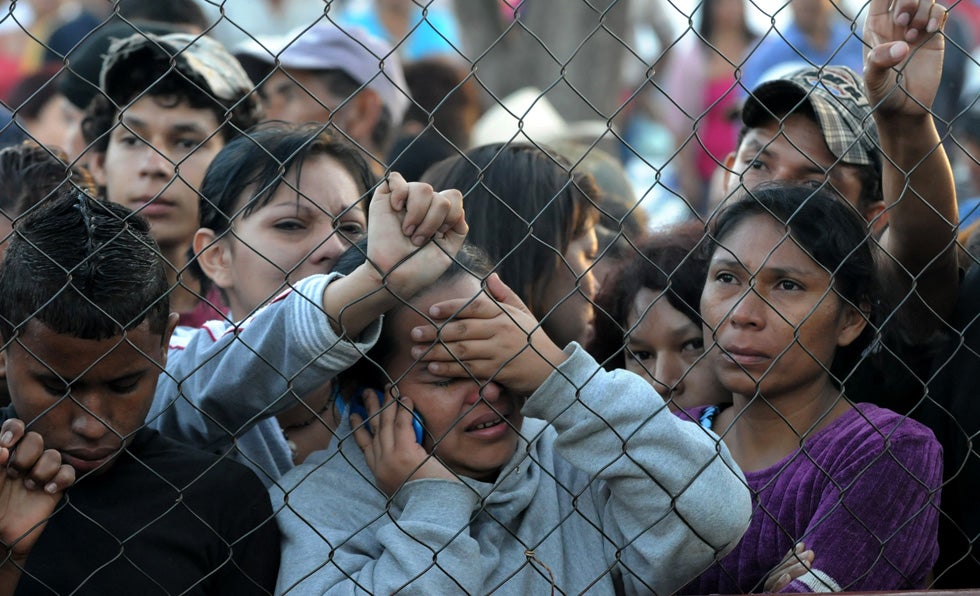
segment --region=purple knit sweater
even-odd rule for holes
[[[785,592],[893,590],[922,588],[939,551],[937,541],[939,491],[942,475],[942,450],[931,431],[919,423],[868,403],[859,405],[807,439],[801,449],[768,469],[744,473],[753,493],[754,512],[750,526],[736,549],[679,592],[689,594],[761,592],[768,574],[799,540],[816,553],[811,572],[789,584]],[[695,420],[700,419],[706,408],[690,411]]]

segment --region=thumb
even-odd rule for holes
[[[908,43],[904,41],[896,41],[878,45],[868,52],[865,68],[865,76],[866,82],[871,83],[868,79],[871,78],[876,82],[885,76],[885,71],[898,65],[908,57],[910,51],[910,47]]]

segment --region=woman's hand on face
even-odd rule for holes
[[[494,380],[519,395],[528,395],[534,392],[567,357],[542,330],[539,323],[515,293],[494,274],[487,279],[486,288],[490,296],[482,294],[474,299],[456,299],[434,304],[428,314],[434,320],[448,321],[439,326],[427,325],[413,329],[411,339],[417,344],[412,351],[413,357],[428,363],[428,370],[436,375],[451,378],[459,377]]]
[[[814,559],[815,553],[811,550],[807,550],[805,544],[801,542],[796,545],[784,558],[778,566],[772,570],[765,582],[765,592],[778,592],[783,590],[795,579],[805,574],[809,571]]]
[[[397,400],[388,395],[382,408],[375,391],[367,389],[362,396],[368,413],[367,423],[357,414],[351,414],[351,424],[354,429],[354,437],[357,444],[362,450],[368,465],[375,477],[377,486],[389,497],[394,496],[406,482],[427,478],[438,478],[459,481],[458,477],[434,457],[429,455],[422,446],[417,443],[412,421],[414,407],[410,398],[404,397]]]
[[[378,187],[369,207],[368,242],[368,265],[379,275],[384,286],[398,298],[409,299],[422,289],[432,284],[448,267],[462,245],[468,231],[462,204],[462,194],[456,190],[435,191],[426,183],[407,183],[399,174],[393,172]]]

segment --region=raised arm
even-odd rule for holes
[[[927,315],[930,309],[944,320],[952,312],[958,284],[957,256],[955,246],[957,215],[956,194],[951,166],[942,145],[930,111],[940,82],[944,50],[944,38],[941,32],[947,14],[945,8],[928,0],[872,0],[864,31],[866,50],[864,78],[879,135],[883,159],[883,194],[888,216],[888,227],[880,242],[890,256],[891,282],[899,284],[902,297],[914,286],[922,302],[914,301],[909,305]],[[921,322],[930,319],[937,325],[940,319],[915,317]]]
[[[375,342],[380,316],[439,277],[461,246],[467,230],[460,193],[453,191],[435,192],[428,184],[408,183],[395,173],[376,190],[369,212],[368,262],[344,278],[335,274],[307,278],[239,324],[212,323],[174,342],[148,421],[166,435],[204,448],[224,445],[257,422],[296,404],[298,398],[317,388],[360,358]]]

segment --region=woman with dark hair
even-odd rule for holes
[[[530,145],[518,144],[492,144],[473,149],[461,156],[438,162],[421,179],[436,188],[457,188],[463,192],[470,231],[468,241],[485,250],[504,283],[513,288],[538,319],[552,340],[559,345],[588,339],[593,315],[592,302],[595,292],[595,280],[591,270],[597,251],[596,225],[598,212],[595,206],[599,192],[591,176],[574,173],[569,162]]]
[[[705,237],[703,223],[695,221],[662,230],[637,245],[632,258],[604,284],[596,300],[595,335],[588,348],[591,355],[608,370],[625,369],[644,377],[662,396],[672,409],[678,410],[730,401],[731,395],[719,383],[705,356],[705,345],[699,306],[706,266],[701,244]]]
[[[460,193],[436,193],[427,185],[406,183],[396,172],[377,184],[364,158],[352,145],[316,126],[263,125],[229,142],[212,161],[201,185],[200,227],[194,236],[192,260],[200,267],[202,278],[222,292],[232,310],[228,320],[212,321],[199,330],[178,326],[150,420],[164,433],[204,448],[223,451],[233,445],[237,455],[269,485],[310,453],[328,446],[334,428],[332,377],[358,360],[373,343],[376,320],[396,301],[409,298],[449,261],[453,252],[430,241],[434,236],[442,245],[453,230],[465,229]],[[372,244],[371,264],[344,277],[332,271],[340,254],[369,232],[384,235]],[[364,288],[364,294],[346,288]]]
[[[739,593],[757,591],[867,591],[923,588],[937,555],[938,500],[942,476],[941,448],[930,430],[913,420],[877,406],[849,401],[840,386],[872,342],[880,317],[874,257],[866,225],[844,201],[810,187],[773,186],[757,189],[724,209],[714,221],[708,274],[700,305],[706,335],[715,346],[707,355],[722,385],[731,392],[732,406],[696,408],[687,414],[721,435],[756,495],[753,522],[738,547],[683,590],[687,593]]]
[[[325,594],[337,592],[451,594],[615,593],[617,587],[628,593],[670,594],[737,541],[749,518],[748,490],[717,437],[674,415],[645,381],[625,371],[605,372],[579,345],[558,348],[515,294],[492,274],[484,256],[464,246],[447,272],[408,303],[392,309],[384,317],[377,343],[358,368],[344,373],[363,387],[364,410],[343,418],[337,430],[338,451],[320,451],[285,476],[272,493],[284,542],[277,593]]]

